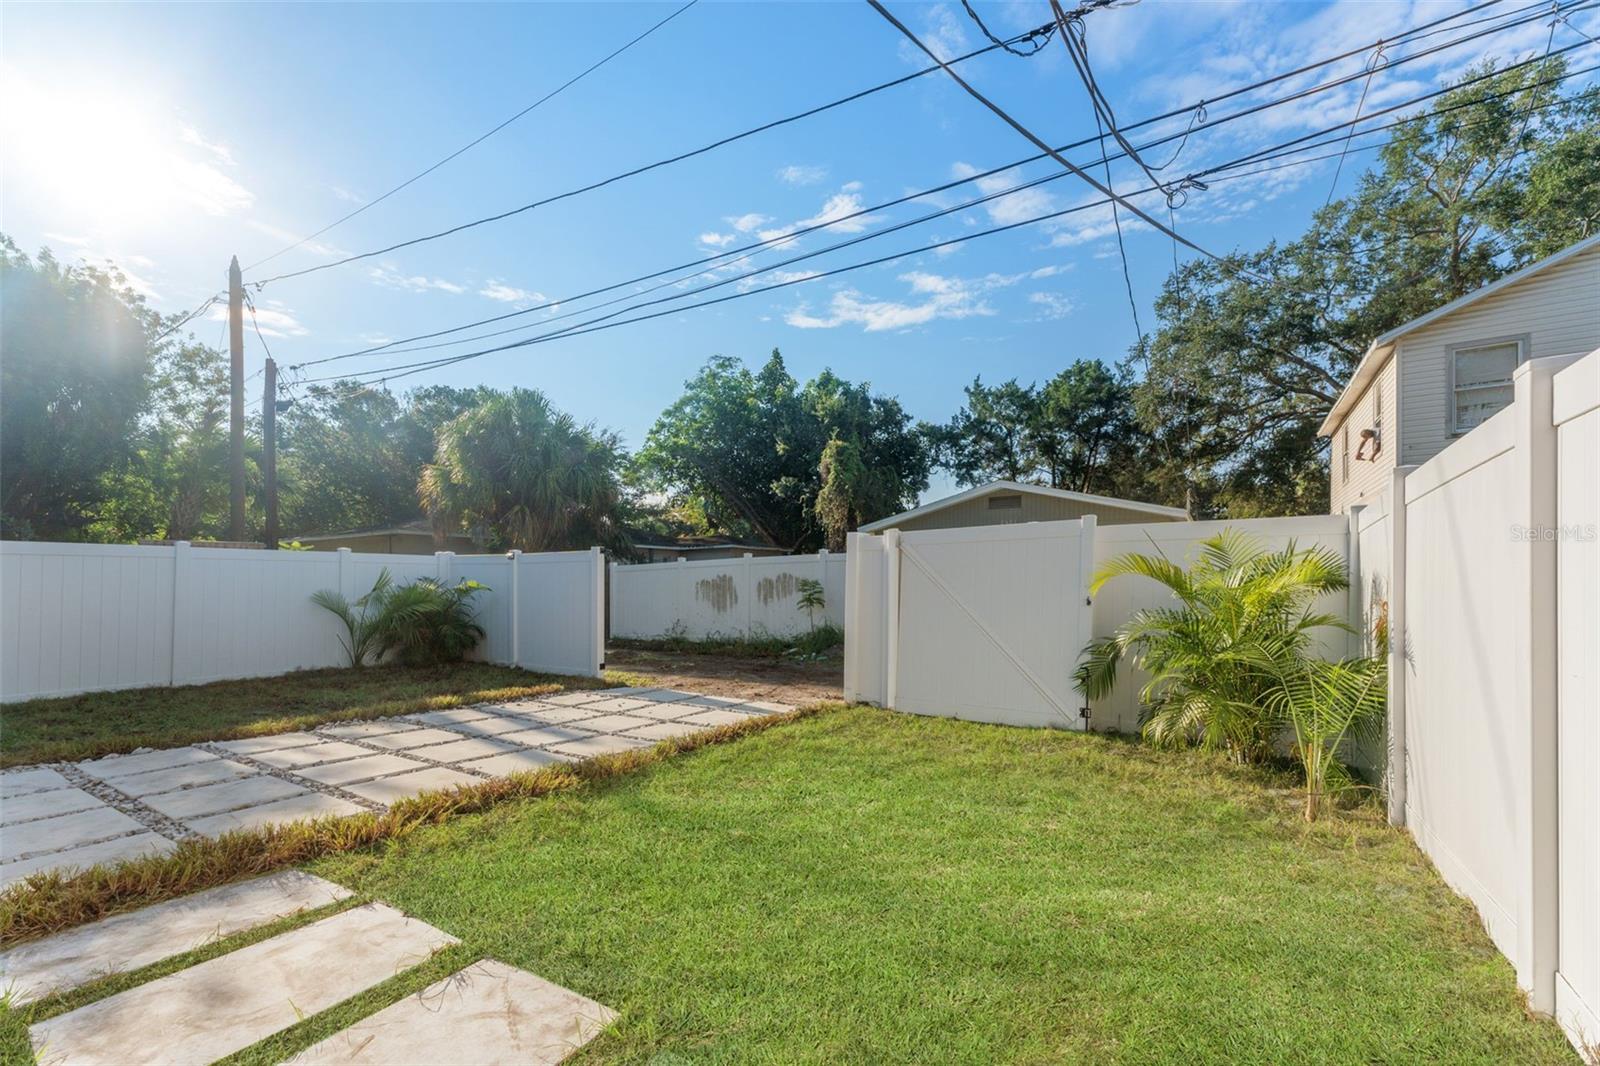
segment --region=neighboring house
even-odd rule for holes
[[[1394,466],[1423,464],[1458,438],[1512,402],[1512,374],[1519,364],[1531,358],[1586,353],[1600,347],[1600,235],[1596,235],[1461,297],[1374,340],[1320,428],[1319,435],[1330,438],[1330,513],[1339,514],[1378,495],[1389,486]]]
[[[742,558],[746,553],[756,556],[775,556],[789,554],[784,549],[769,545],[739,543],[733,539],[707,536],[649,540],[635,540],[633,544],[634,562],[673,562],[680,558],[697,561]]]
[[[1077,519],[1092,513],[1101,525],[1128,524],[1189,520],[1184,509],[1002,480],[992,482],[859,527],[862,533],[877,533],[892,528],[908,531]]]
[[[460,554],[481,554],[485,552],[484,544],[465,533],[447,535],[442,546],[436,543],[431,523],[426,518],[393,525],[325,534],[304,534],[289,539],[317,551],[331,551],[349,547],[354,552],[430,555],[438,551],[450,551]]]

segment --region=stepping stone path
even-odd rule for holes
[[[331,725],[311,730],[17,769],[0,773],[0,888],[36,872],[80,867],[170,851],[183,839],[309,818],[379,811],[405,797],[559,763],[649,746],[667,738],[789,710],[789,706],[668,690],[624,688],[572,691],[534,699]]]
[[[350,908],[32,1024],[28,1034],[40,1066],[94,1066],[100,1064],[208,1063],[235,1053],[425,962],[435,952],[458,940],[379,902]],[[481,960],[318,1043],[290,1060],[295,1063],[557,1063],[588,1042],[616,1017],[613,1010],[495,960]],[[343,887],[298,871],[289,871],[127,913],[0,953],[0,976],[18,1002],[28,1002],[103,975],[108,963],[129,971],[175,956],[216,939],[351,896]]]

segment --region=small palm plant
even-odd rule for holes
[[[384,625],[380,640],[384,651],[394,651],[402,663],[414,666],[459,661],[485,637],[485,630],[477,621],[470,603],[471,598],[487,587],[478,582],[466,580],[450,587],[427,577],[395,590],[386,598],[383,608]]]
[[[1293,729],[1295,754],[1306,774],[1305,820],[1316,821],[1328,799],[1356,784],[1341,757],[1347,742],[1371,741],[1381,730],[1385,712],[1387,667],[1383,658],[1365,657],[1336,662],[1307,659],[1272,666],[1277,686],[1268,696],[1268,706],[1279,721],[1285,722]]]
[[[810,629],[814,631],[816,627],[815,612],[826,608],[824,587],[821,581],[804,577],[798,581],[798,597],[797,608],[807,611]]]
[[[1299,550],[1292,542],[1280,551],[1267,551],[1249,537],[1228,529],[1200,543],[1198,559],[1187,569],[1162,556],[1131,553],[1109,561],[1093,576],[1091,595],[1112,579],[1136,575],[1159,582],[1169,590],[1177,604],[1135,612],[1112,636],[1088,645],[1074,677],[1079,689],[1092,699],[1102,698],[1114,688],[1124,658],[1150,675],[1139,693],[1145,712],[1142,734],[1156,744],[1172,746],[1194,743],[1228,751],[1241,761],[1261,761],[1268,756],[1279,724],[1268,700],[1283,674],[1304,660],[1319,630],[1350,628],[1340,617],[1313,609],[1318,596],[1348,587],[1342,558],[1323,548]]]
[[[362,667],[370,659],[382,653],[386,625],[385,605],[393,590],[393,579],[385,567],[380,572],[371,590],[353,603],[337,591],[324,589],[312,594],[312,602],[333,614],[343,623],[346,633],[339,640],[349,658],[351,667]]]

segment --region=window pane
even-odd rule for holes
[[[1517,364],[1518,344],[1512,343],[1469,349],[1461,349],[1456,351],[1456,386],[1463,387],[1510,382]]]
[[[1456,428],[1460,431],[1469,430],[1510,405],[1513,400],[1514,387],[1507,385],[1494,387],[1458,390],[1456,394]]]

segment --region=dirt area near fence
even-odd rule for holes
[[[824,660],[814,662],[778,657],[750,657],[612,647],[607,649],[606,668],[646,676],[656,685],[705,694],[774,701],[798,706],[825,700],[842,700],[843,650]]]

